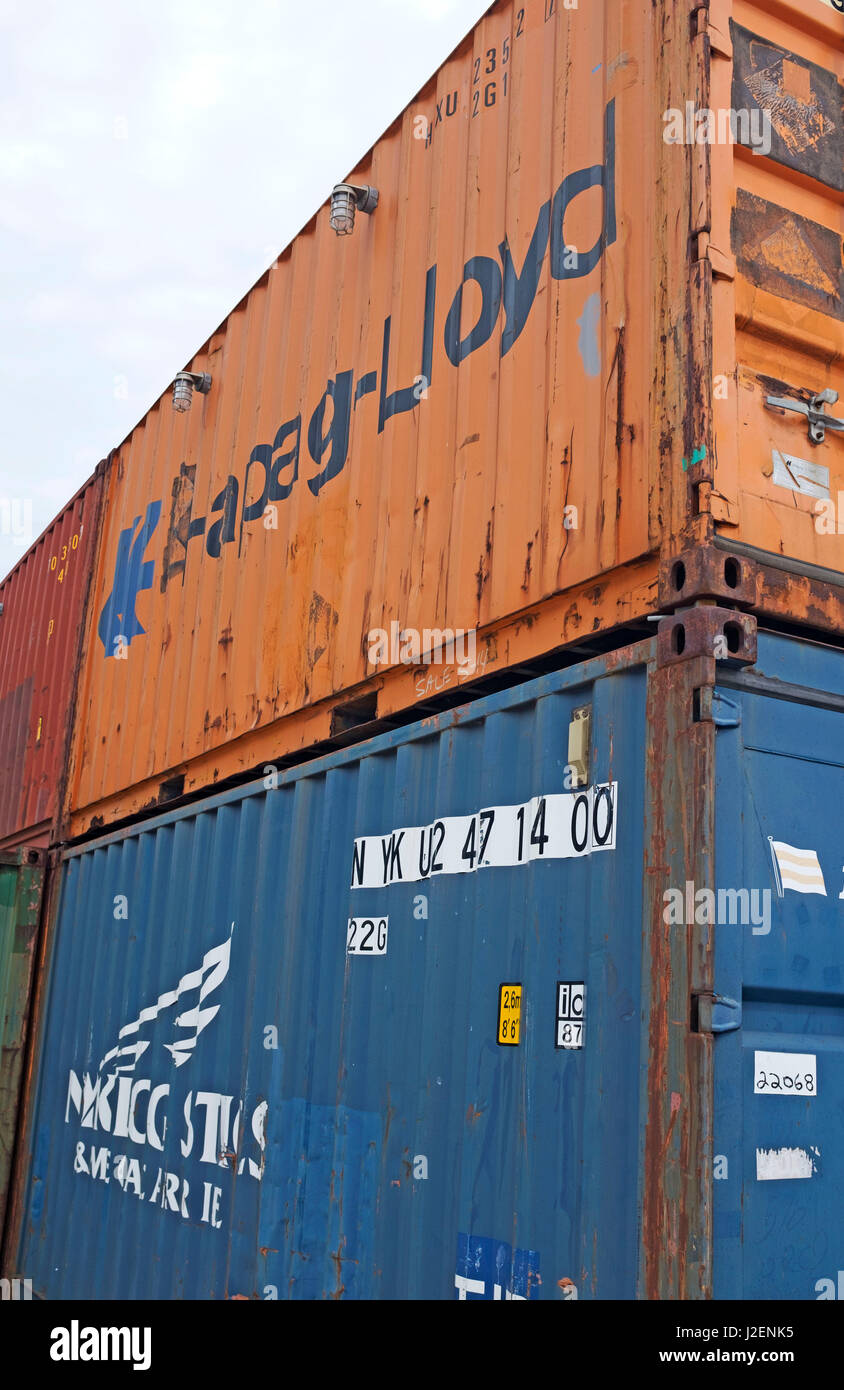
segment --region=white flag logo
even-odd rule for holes
[[[778,842],[769,836],[778,894],[782,898],[786,888],[802,893],[826,895],[826,889],[822,871],[815,851],[797,848],[784,842]]]
[[[230,936],[219,945],[206,952],[199,968],[184,975],[174,990],[163,993],[152,1006],[142,1009],[137,1019],[124,1026],[117,1035],[120,1040],[135,1036],[143,1025],[157,1018],[162,1011],[172,1005],[186,992],[198,988],[199,994],[196,1006],[180,1014],[175,1020],[176,1027],[190,1029],[187,1035],[164,1045],[171,1054],[175,1065],[180,1066],[189,1060],[200,1034],[218,1013],[220,1005],[216,1004],[206,1008],[201,1007],[205,1000],[225,980],[230,964],[231,934],[235,928],[232,922]],[[150,1045],[149,1040],[139,1040],[131,1043],[119,1044],[103,1056],[98,1070],[102,1072],[109,1063],[115,1063],[108,1069],[114,1072],[133,1072],[138,1060]]]

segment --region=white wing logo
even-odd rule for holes
[[[211,1023],[221,1007],[218,1003],[203,1009],[204,1001],[221,985],[228,973],[230,962],[231,939],[234,928],[233,922],[229,937],[220,944],[206,952],[199,968],[184,975],[174,990],[163,993],[154,1004],[141,1010],[139,1016],[120,1030],[118,1045],[105,1054],[98,1069],[101,1074],[107,1067],[110,1072],[121,1073],[133,1072],[139,1059],[150,1045],[149,1040],[139,1039],[133,1042],[123,1043],[124,1039],[134,1038],[145,1024],[155,1019],[184,994],[198,988],[199,992],[196,1006],[176,1016],[175,1027],[189,1030],[187,1034],[163,1046],[170,1052],[175,1066],[181,1066],[191,1058],[200,1033]]]

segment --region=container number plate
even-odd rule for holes
[[[499,997],[498,1026],[497,1041],[499,1045],[518,1046],[520,1039],[521,996],[521,983],[508,983],[500,984]]]
[[[353,917],[348,919],[347,936],[347,955],[385,955],[387,951],[388,927],[388,917]]]

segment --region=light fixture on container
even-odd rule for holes
[[[173,384],[173,407],[176,412],[187,412],[191,407],[193,391],[195,389],[202,394],[207,394],[210,390],[212,379],[209,373],[192,373],[184,371],[177,374]]]
[[[330,225],[339,236],[352,234],[354,227],[356,209],[368,214],[375,210],[379,197],[378,190],[368,185],[359,186],[343,183],[334,186],[331,198]]]

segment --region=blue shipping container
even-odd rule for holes
[[[64,853],[20,1191],[17,1271],[42,1297],[63,1298],[493,1299],[682,1297],[833,1298],[844,1280],[844,985],[844,855],[835,813],[843,794],[844,655],[833,649],[762,634],[755,668],[704,658],[660,662],[655,639],[530,682],[149,821]],[[589,707],[588,787],[579,786],[568,753],[574,711]]]

